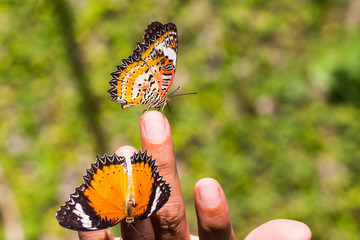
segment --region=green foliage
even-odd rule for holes
[[[111,153],[119,146],[127,144],[140,148],[138,120],[145,108],[139,107],[123,110],[106,93],[111,72],[131,53],[149,23],[156,20],[165,23],[171,21],[177,25],[179,34],[179,55],[174,87],[180,86],[183,93],[197,91],[197,95],[172,98],[170,103],[171,113],[166,112],[171,125],[191,230],[196,233],[196,219],[192,202],[194,185],[201,177],[214,177],[221,183],[227,196],[233,224],[238,239],[242,239],[252,229],[268,220],[276,218],[289,218],[305,222],[313,230],[313,239],[356,239],[360,234],[360,147],[360,110],[360,64],[359,5],[356,0],[280,1],[96,1],[40,1],[1,1],[0,6],[0,158],[1,190],[6,186],[14,198],[12,205],[7,205],[8,194],[0,203],[0,239],[5,238],[9,225],[15,220],[26,239],[67,238],[76,234],[59,227],[55,217],[56,210],[82,180],[82,176],[98,154]],[[13,216],[3,217],[8,207],[13,211]]]

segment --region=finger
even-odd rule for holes
[[[209,178],[205,178],[198,181],[195,186],[194,195],[195,206],[198,222],[198,231],[200,240],[217,239],[231,240],[235,238],[231,223],[228,206],[225,195],[220,185],[216,180]]]
[[[126,222],[122,221],[121,226],[121,230],[123,239],[142,239],[141,235],[150,240],[155,239],[155,235],[153,229],[150,219],[146,219],[142,221],[137,221],[136,219],[134,223],[133,222],[133,227],[129,226]],[[130,146],[123,146],[116,150],[115,153],[119,156],[123,156],[126,158],[130,158],[137,151],[134,147]]]
[[[140,126],[142,149],[147,151],[156,161],[160,175],[162,175],[165,181],[171,185],[171,196],[167,203],[151,218],[155,231],[155,235],[159,238],[166,240],[167,239],[190,239],[190,235],[185,213],[184,202],[176,166],[170,128],[169,122],[168,121],[163,114],[157,111],[148,111],[141,117]]]
[[[272,220],[267,222],[253,230],[244,240],[310,240],[312,235],[309,227],[305,224],[298,221],[282,219],[278,219],[276,220]]]
[[[191,240],[199,240],[199,237],[194,235],[189,235],[191,236]]]
[[[103,230],[87,232],[83,232],[79,231],[78,234],[79,239],[82,240],[114,240],[114,238],[110,230],[109,229],[105,229]]]

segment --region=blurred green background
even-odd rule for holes
[[[56,211],[82,181],[82,176],[98,154],[111,153],[120,146],[127,144],[140,148],[138,121],[145,107],[135,107],[124,110],[116,103],[111,101],[108,93],[110,74],[123,59],[129,56],[142,36],[147,25],[156,20],[165,23],[172,21],[177,25],[179,36],[178,63],[173,88],[181,86],[178,93],[199,92],[195,95],[173,98],[170,103],[171,111],[164,110],[171,124],[173,137],[191,231],[196,235],[196,220],[193,204],[193,188],[197,180],[204,177],[213,177],[221,183],[227,196],[234,228],[238,239],[243,239],[251,229],[273,218],[289,218],[305,222],[312,230],[314,239],[357,239],[360,232],[360,0],[330,0],[276,1],[254,0],[234,1],[218,0],[176,1],[160,0],[156,1],[40,0],[1,0],[0,6],[0,239],[77,239],[76,233],[60,227],[55,218]]]

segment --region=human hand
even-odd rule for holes
[[[184,200],[182,195],[180,183],[176,166],[173,145],[171,135],[170,126],[164,115],[157,111],[148,111],[140,118],[140,131],[142,146],[142,151],[147,150],[149,155],[152,155],[158,166],[158,170],[166,182],[170,184],[172,192],[169,200],[162,208],[149,218],[142,221],[135,221],[133,224],[134,228],[144,236],[147,240],[156,239],[182,239],[193,240],[198,239],[202,240],[209,239],[214,239],[231,240],[235,238],[230,219],[229,211],[224,192],[218,182],[213,179],[207,178],[199,180],[195,186],[194,197],[195,205],[198,221],[198,231],[199,237],[190,234],[185,212]],[[304,224],[297,221],[280,219],[270,221],[253,230],[244,240],[307,240],[311,239],[311,230]],[[90,232],[79,232],[79,238],[83,240],[113,240],[114,238],[109,229]],[[124,239],[142,239],[142,237],[125,223],[121,223],[122,234]],[[132,156],[136,149],[130,146],[123,146],[116,151],[116,154],[127,157]]]

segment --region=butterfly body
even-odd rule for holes
[[[124,109],[135,105],[147,105],[151,108],[157,108],[167,103],[169,99],[166,95],[170,88],[173,81],[176,68],[177,56],[177,29],[174,23],[169,23],[164,25],[158,22],[153,22],[146,28],[144,36],[144,41],[138,43],[132,55],[122,61],[121,65],[117,66],[117,70],[111,74],[113,78],[110,82],[110,87],[109,92],[112,100],[120,103]]]
[[[84,178],[85,183],[76,189],[74,193],[70,195],[70,199],[58,210],[56,217],[62,227],[80,231],[89,231],[107,228],[115,225],[124,219],[129,224],[133,223],[135,219],[142,220],[150,216],[161,208],[166,203],[170,196],[170,186],[162,178],[157,171],[157,167],[154,160],[145,153],[140,152],[134,154],[130,159],[126,159],[115,154],[102,157],[97,156],[97,162],[91,165],[91,168],[87,170],[87,174]]]

